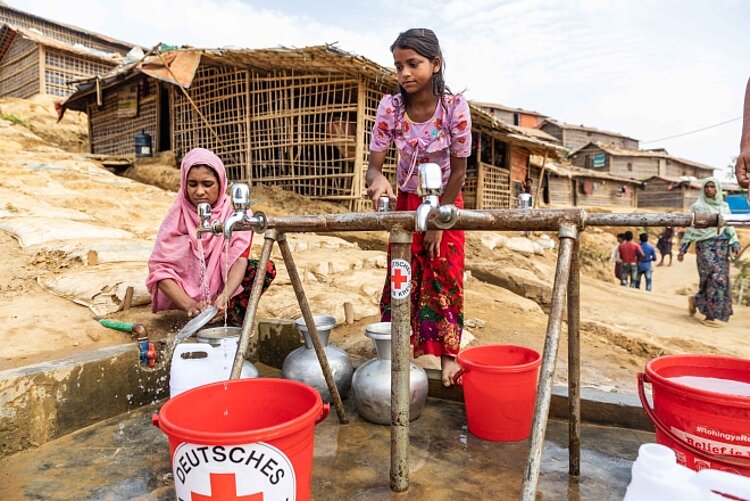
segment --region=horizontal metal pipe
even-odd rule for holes
[[[718,214],[687,213],[587,213],[585,217],[584,226],[610,226],[639,227],[662,227],[666,226],[681,227],[685,227],[694,226],[700,228],[715,227],[718,223]]]
[[[564,223],[571,223],[580,228],[587,226],[621,226],[625,227],[654,226],[691,226],[695,221],[695,226],[702,228],[716,226],[719,218],[714,214],[668,213],[628,213],[592,214],[580,209],[501,209],[499,210],[459,210],[457,221],[450,229],[463,230],[519,231],[521,230],[542,231],[555,231]],[[411,230],[415,227],[416,215],[415,211],[397,211],[383,213],[371,212],[294,216],[268,217],[268,228],[284,232],[329,232],[352,231],[389,231],[394,227],[402,227]],[[439,229],[434,223],[434,218],[428,221],[427,229]]]

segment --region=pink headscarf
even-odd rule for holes
[[[181,163],[181,183],[177,197],[159,229],[154,247],[148,263],[149,271],[146,285],[152,297],[152,312],[177,308],[166,295],[158,289],[157,283],[164,279],[172,279],[192,298],[197,301],[201,301],[200,267],[199,254],[196,232],[199,221],[196,207],[188,200],[186,188],[189,171],[193,166],[204,165],[213,169],[219,180],[219,196],[212,208],[211,221],[219,220],[223,222],[233,211],[230,198],[226,195],[227,181],[224,164],[213,152],[202,148],[195,148],[186,154]],[[224,288],[225,261],[224,254],[225,242],[223,236],[215,236],[211,233],[203,233],[202,238],[210,297],[210,301]],[[252,243],[252,232],[243,231],[232,233],[227,262],[230,268]],[[232,295],[241,292],[239,287]]]

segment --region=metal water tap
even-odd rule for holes
[[[267,218],[264,212],[256,212],[251,216],[247,214],[250,207],[250,189],[248,185],[244,183],[234,183],[231,188],[231,201],[235,212],[227,218],[223,225],[223,234],[225,239],[230,239],[233,231],[245,231],[252,230],[258,233],[263,233],[267,228]]]
[[[415,230],[422,232],[427,231],[427,223],[433,213],[437,215],[434,220],[434,225],[441,229],[451,228],[458,218],[458,209],[452,204],[441,206],[439,198],[443,191],[442,184],[442,171],[439,165],[434,163],[426,163],[418,165],[418,184],[417,195],[423,199],[423,203],[417,208],[416,217]]]
[[[203,233],[212,233],[217,235],[221,233],[221,224],[218,220],[211,223],[210,219],[211,215],[211,206],[207,203],[199,203],[197,209],[200,222],[199,226],[197,228],[197,239],[201,239]]]

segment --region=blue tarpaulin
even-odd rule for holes
[[[725,200],[729,206],[732,213],[737,214],[750,213],[750,205],[748,202],[748,197],[747,193],[739,193],[725,196]]]

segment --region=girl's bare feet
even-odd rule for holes
[[[454,356],[442,355],[441,358],[442,382],[444,386],[448,387],[453,385],[453,377],[459,368]]]

